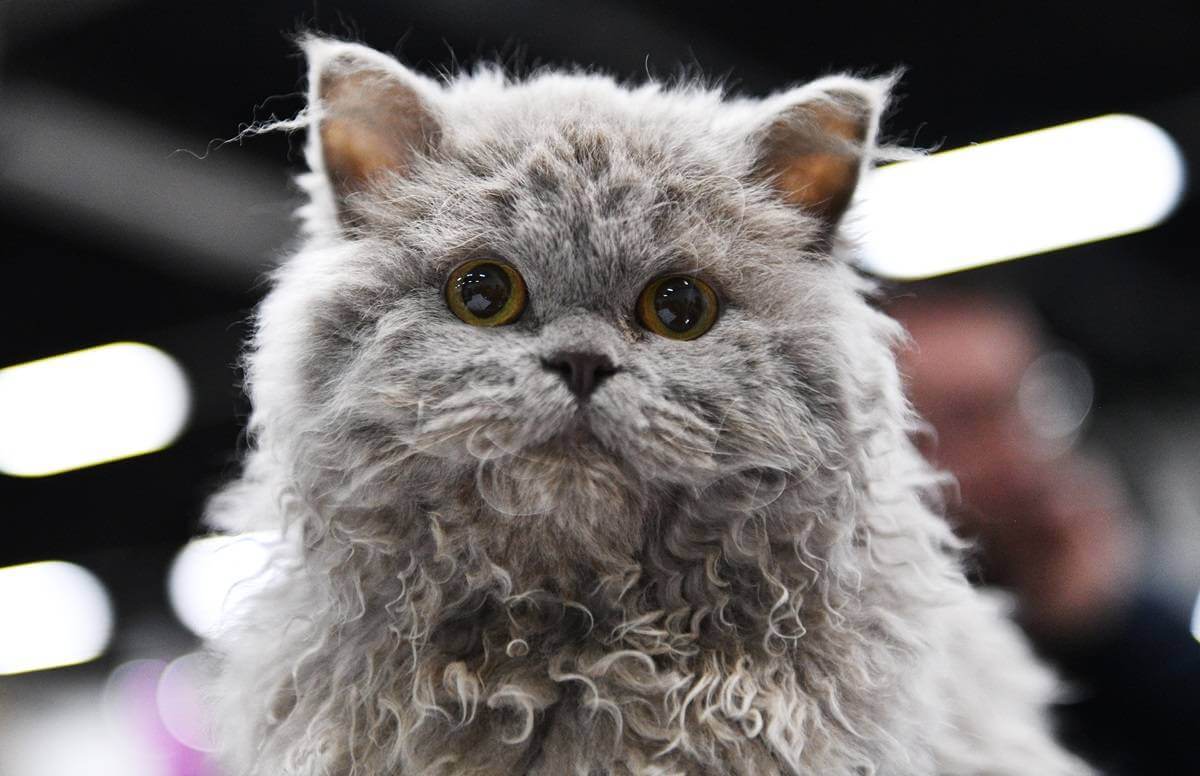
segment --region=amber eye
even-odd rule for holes
[[[518,271],[510,265],[493,259],[476,259],[458,266],[450,275],[445,291],[447,304],[457,317],[471,325],[492,327],[512,323],[520,316],[526,305],[527,295],[525,283]]]
[[[717,296],[710,286],[697,278],[684,275],[674,275],[654,280],[642,291],[638,304],[638,319],[644,327],[661,336],[681,340],[690,340],[701,336],[707,332],[715,322],[718,311]]]

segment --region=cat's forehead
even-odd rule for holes
[[[743,138],[727,130],[731,120],[719,114],[730,107],[707,92],[682,93],[621,89],[605,79],[560,76],[514,86],[452,92],[459,111],[468,111],[469,119],[448,118],[444,182],[491,240],[543,264],[547,273],[587,267],[601,278],[624,269],[637,276],[661,270],[707,269],[720,274],[724,261],[737,251],[734,244],[752,234],[779,233],[774,227],[753,228],[757,219],[795,216],[780,208],[764,207],[746,173],[750,162]]]

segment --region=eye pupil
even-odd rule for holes
[[[711,329],[718,315],[720,302],[714,290],[702,279],[688,275],[673,275],[651,281],[643,290],[638,299],[636,311],[637,318],[643,327],[661,336],[677,340],[692,340],[702,336]]]
[[[476,317],[483,319],[491,318],[502,310],[512,294],[512,284],[504,270],[495,263],[482,263],[461,274],[456,282],[458,293],[465,308]]]
[[[453,314],[468,325],[488,327],[501,326],[513,323],[521,316],[527,301],[527,290],[524,279],[516,268],[506,262],[475,258],[460,265],[451,272],[444,290],[445,301]]]
[[[689,331],[704,317],[707,306],[707,299],[690,278],[672,278],[660,284],[654,295],[652,306],[656,316],[663,325],[674,332],[683,333]]]

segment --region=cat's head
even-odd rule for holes
[[[871,154],[888,83],[835,75],[763,100],[729,100],[702,85],[624,87],[592,74],[546,72],[515,83],[490,70],[434,82],[365,47],[312,38],[305,46],[311,65],[305,247],[282,268],[264,308],[250,374],[260,435],[282,453],[301,487],[368,512],[411,501],[499,565],[531,565],[552,576],[577,565],[630,562],[680,504],[748,511],[768,504],[788,483],[811,482],[815,498],[831,498],[859,444],[863,396],[892,377],[880,367],[879,324],[861,297],[862,282],[835,254],[838,225]]]

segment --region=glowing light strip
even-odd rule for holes
[[[170,356],[145,344],[115,343],[0,369],[0,472],[19,477],[43,476],[161,450],[171,444],[183,429],[189,412],[190,392],[184,372]]]
[[[1200,641],[1200,596],[1198,596],[1194,606],[1190,625],[1193,637],[1198,641]]]
[[[1162,222],[1180,201],[1185,185],[1185,162],[1177,145],[1161,128],[1136,116],[1113,114],[948,151],[919,160],[885,166],[868,175],[848,226],[858,235],[863,267],[881,276],[902,279],[928,277],[1144,230]]]
[[[217,634],[228,616],[247,598],[267,586],[275,578],[269,564],[273,547],[281,541],[280,534],[266,531],[224,536],[216,536],[194,539],[182,548],[174,560],[168,576],[168,596],[174,612],[181,622],[198,635],[209,637]]]
[[[101,655],[107,647],[112,633],[113,610],[106,590],[96,577],[81,567],[61,561],[45,561],[0,569],[0,675],[23,673],[87,662]]]

